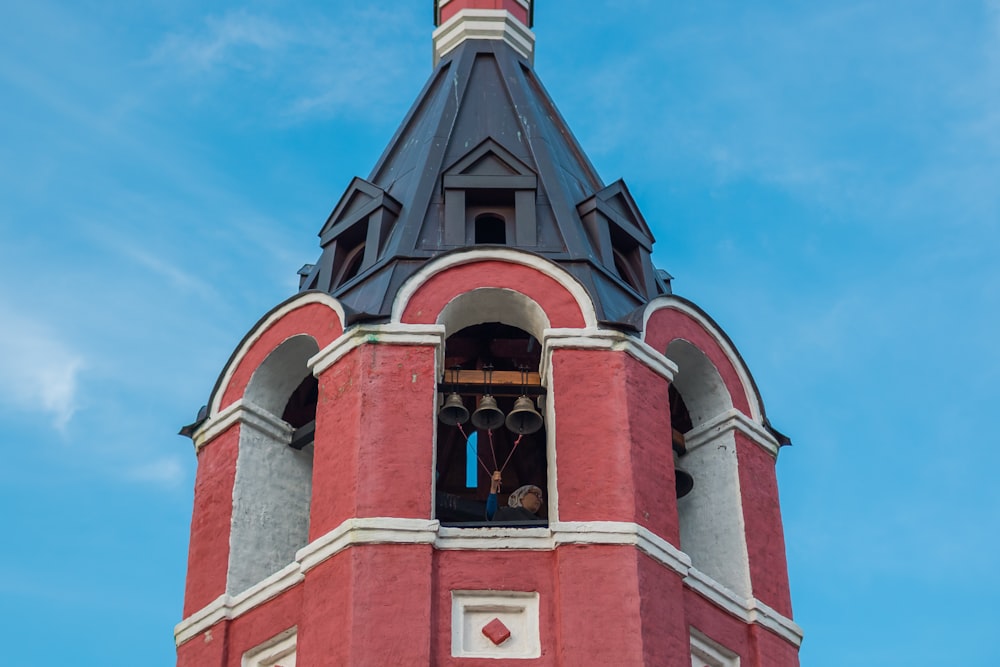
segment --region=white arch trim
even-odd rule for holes
[[[402,315],[415,293],[427,282],[436,275],[448,269],[461,265],[491,260],[520,265],[534,269],[554,280],[568,291],[576,302],[582,314],[586,328],[597,328],[597,315],[592,301],[583,286],[570,274],[554,263],[538,256],[512,249],[494,248],[490,249],[477,249],[444,255],[427,263],[402,285],[393,303],[391,321],[400,324]]]
[[[696,309],[685,303],[671,296],[663,296],[650,301],[645,308],[643,316],[642,339],[645,343],[648,327],[648,321],[655,312],[664,309],[672,309],[682,312],[700,324],[716,342],[736,371],[754,421],[760,423],[762,419],[760,403],[753,389],[754,385],[749,372],[740,356],[719,329],[717,325]]]
[[[292,311],[312,303],[324,304],[336,313],[343,329],[346,319],[345,313],[342,305],[335,299],[326,293],[318,292],[306,292],[288,301],[273,311],[255,325],[250,335],[246,338],[233,356],[223,372],[222,379],[211,400],[209,416],[218,414],[222,399],[226,392],[233,375],[250,349],[274,324]]]

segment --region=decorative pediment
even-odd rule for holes
[[[321,246],[325,246],[342,232],[357,223],[369,217],[382,207],[394,218],[398,217],[402,205],[390,195],[376,185],[356,176],[351,182],[326,222],[319,234]]]
[[[613,183],[577,205],[577,209],[582,219],[594,212],[597,211],[649,251],[654,241],[651,231],[623,180],[619,180]]]
[[[490,188],[533,189],[537,188],[537,175],[530,167],[493,139],[486,139],[443,172],[443,184],[446,189]]]

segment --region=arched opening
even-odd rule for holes
[[[343,262],[343,267],[335,283],[337,287],[349,281],[358,275],[363,264],[366,244],[362,242],[350,250],[345,256]]]
[[[546,428],[544,424],[535,432],[518,434],[502,423],[492,429],[480,428],[470,419],[461,424],[438,422],[435,479],[436,487],[435,515],[446,526],[545,526],[548,515]],[[518,404],[525,410],[536,409],[538,399],[544,392],[538,377],[542,349],[536,337],[521,328],[494,321],[467,325],[449,336],[445,344],[445,374],[438,386],[443,398],[456,393],[468,414],[473,416],[484,394],[492,394],[502,415],[511,415],[520,396],[526,395],[532,400]],[[537,487],[541,497],[537,511],[511,512],[510,496],[527,485]],[[496,496],[497,512],[490,516],[491,477],[494,471],[501,471],[502,485]],[[516,493],[514,503],[530,509]]]
[[[294,561],[295,553],[307,544],[311,498],[313,458],[313,435],[319,386],[307,366],[307,360],[319,351],[317,342],[308,335],[292,336],[274,349],[253,373],[244,395],[247,410],[257,413],[257,418],[241,426],[234,493],[228,590],[232,594],[239,593]]]
[[[636,269],[625,254],[617,248],[613,248],[612,252],[615,268],[620,277],[631,287],[637,291],[642,292],[640,280]]]
[[[693,478],[693,491],[677,500],[681,547],[691,558],[693,566],[742,596],[750,596],[749,569],[734,432],[730,429],[700,429],[702,425],[728,412],[733,406],[730,394],[718,370],[705,353],[688,341],[677,339],[668,344],[666,356],[677,364],[678,369],[670,389],[671,424],[675,432],[674,440],[676,452],[677,433],[681,434],[681,454],[676,463]]]
[[[486,213],[476,217],[474,222],[475,228],[475,244],[489,244],[504,245],[507,243],[506,232],[506,223],[503,217],[493,213]]]

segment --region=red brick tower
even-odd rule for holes
[[[189,428],[198,462],[183,621],[176,628],[179,667],[272,667],[466,665],[655,666],[791,667],[797,664],[801,631],[792,619],[774,463],[784,437],[770,427],[751,375],[727,335],[696,305],[671,293],[669,275],[651,265],[652,235],[623,181],[604,185],[533,72],[532,0],[436,0],[435,71],[368,179],[355,178],[320,231],[321,257],[301,271],[301,291],[272,310],[245,336],[221,374],[205,410]],[[488,510],[492,471],[502,470],[499,505],[517,504],[515,489],[532,484],[518,516]],[[482,410],[486,394],[495,397],[497,412]]]

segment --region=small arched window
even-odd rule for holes
[[[365,255],[365,248],[366,244],[363,242],[350,250],[345,256],[343,262],[343,267],[336,282],[338,286],[344,284],[359,274]]]
[[[491,213],[487,213],[475,217],[475,244],[489,244],[506,245],[506,222],[501,216]]]

